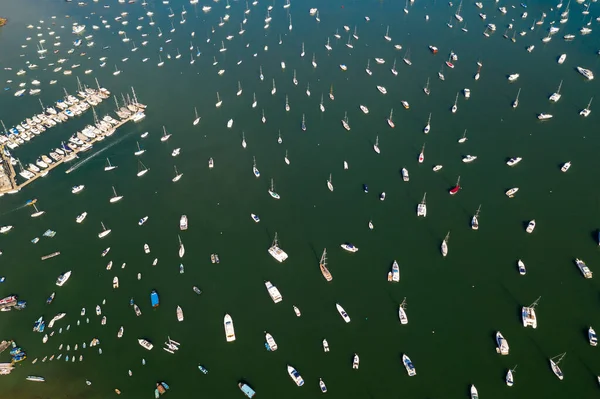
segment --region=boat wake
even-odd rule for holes
[[[78,162],[74,165],[68,169],[67,169],[65,173],[70,173],[76,170],[80,167],[87,163],[90,160],[101,154],[113,146],[121,142],[126,138],[132,134],[136,132],[133,131],[126,134],[120,138],[105,147],[97,152],[82,160]]]

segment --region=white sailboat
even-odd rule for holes
[[[406,297],[405,297],[402,302],[399,306],[398,315],[399,315],[399,319],[402,325],[404,325],[408,324],[408,320],[406,310]]]
[[[462,137],[458,140],[458,143],[462,143],[461,144],[467,141],[468,140],[466,136],[467,133],[467,129],[465,129],[465,130]]]
[[[286,150],[284,160],[287,165],[290,165],[290,161],[288,157],[288,150]]]
[[[138,168],[137,177],[140,177],[144,175],[148,172],[149,169],[145,166],[141,160],[138,160]]]
[[[104,167],[104,171],[108,171],[116,169],[119,166],[112,165],[110,162],[109,158],[106,158],[107,162],[107,165]]]
[[[175,172],[175,177],[171,180],[174,182],[176,182],[180,180],[183,174],[182,173],[178,173],[176,166],[174,166]]]
[[[245,135],[243,131],[242,134],[242,140],[241,144],[243,149],[247,148],[247,143],[245,139]]]
[[[550,96],[549,99],[552,102],[557,102],[561,97],[560,91],[562,86],[563,81],[561,80],[558,87],[557,91]]]
[[[347,115],[347,112],[345,112],[345,114],[344,118],[341,122],[344,128],[348,131],[350,131],[350,127]]]
[[[559,364],[563,359],[566,355],[566,352],[549,359],[550,364],[553,372],[559,379],[559,380],[563,380],[564,376],[562,371],[559,366]]]
[[[387,122],[390,127],[393,128],[395,127],[395,125],[393,121],[393,107],[390,112],[390,114],[388,118],[387,117]]]
[[[217,101],[215,105],[215,107],[219,108],[222,104],[222,100],[221,100],[218,92],[216,93],[217,97]]]
[[[430,125],[432,113],[430,113],[428,119],[427,123],[422,131],[426,134],[428,134],[430,131],[431,127]]]
[[[441,245],[441,252],[444,258],[445,257],[446,257],[448,253],[448,245],[450,232],[448,232],[443,241]]]
[[[471,222],[471,228],[474,230],[478,230],[479,226],[479,222],[478,218],[480,213],[481,206],[480,204],[474,216],[472,217]]]
[[[519,95],[520,97],[521,88],[519,88],[517,95],[515,99],[512,104],[512,106],[513,108],[517,108],[519,104]]]
[[[102,233],[101,231],[98,235],[99,238],[103,238],[109,234],[113,230],[109,229],[106,229],[106,228],[102,221],[101,223],[102,227]]]
[[[163,124],[163,136],[161,136],[161,142],[166,142],[171,136],[171,134],[168,134],[166,130],[166,128]]]
[[[327,185],[328,189],[332,192],[334,191],[334,188],[332,182],[332,174],[330,174],[329,179],[327,181]]]
[[[138,150],[135,152],[134,153],[135,157],[136,156],[142,155],[145,151],[140,148],[139,142],[136,142]]]
[[[40,211],[34,203],[33,205],[35,212],[30,215],[30,217],[35,218],[36,218],[44,214],[46,212],[44,211]]]
[[[279,194],[274,190],[274,182],[272,178],[271,181],[271,185],[269,190],[268,191],[272,198],[279,200],[281,198]]]
[[[180,258],[182,258],[184,256],[185,252],[185,248],[179,235],[178,234],[179,245],[179,249],[178,253]]]
[[[457,92],[456,96],[455,101],[451,109],[452,114],[457,112],[457,100],[458,102],[459,93]]]
[[[380,150],[379,145],[378,136],[376,136],[376,141],[373,147],[374,151],[378,154],[380,154]]]
[[[584,117],[586,117],[590,115],[591,111],[591,105],[593,98],[593,96],[588,103],[588,105],[582,110],[581,110],[579,114]]]
[[[122,196],[117,195],[116,191],[113,185],[112,187],[114,195],[114,196],[110,198],[109,202],[112,203],[114,203],[121,200],[124,197]]]

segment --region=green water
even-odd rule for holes
[[[179,24],[182,0],[173,1],[175,33],[171,34],[167,6],[153,0],[146,9],[154,11],[155,27],[150,27],[141,4],[117,5],[33,2],[26,4],[10,0],[0,12],[10,20],[0,32],[2,50],[0,79],[15,81],[0,97],[1,118],[9,127],[40,110],[37,96],[12,97],[17,82],[42,80],[40,99],[47,105],[76,88],[76,76],[90,86],[95,78],[117,96],[134,86],[139,100],[148,105],[146,120],[127,124],[82,158],[120,141],[67,175],[63,165],[18,193],[0,198],[0,225],[15,225],[13,232],[0,238],[0,275],[7,276],[0,297],[15,294],[28,302],[27,310],[1,314],[0,339],[16,339],[29,355],[0,385],[0,397],[113,398],[115,387],[131,398],[151,397],[156,381],[166,381],[171,387],[167,397],[243,398],[236,385],[243,378],[264,398],[310,398],[319,396],[318,378],[322,376],[334,398],[467,398],[470,383],[477,386],[481,398],[594,397],[600,365],[587,341],[587,327],[600,326],[596,282],[582,278],[572,259],[579,256],[595,271],[598,191],[595,185],[596,110],[586,120],[577,114],[597,91],[597,81],[586,81],[573,70],[578,64],[598,73],[596,22],[587,37],[576,33],[585,21],[581,5],[572,4],[570,21],[544,46],[548,24],[528,30],[544,9],[547,23],[560,17],[548,4],[530,3],[525,21],[517,1],[505,17],[491,1],[483,9],[499,29],[487,39],[476,7],[464,3],[463,13],[469,33],[445,25],[456,10],[443,3],[417,2],[405,16],[402,3],[373,1],[319,4],[321,23],[308,14],[309,3],[293,1],[291,33],[282,0],[275,3],[270,29],[263,29],[268,1],[252,6],[243,36],[237,35],[246,4],[232,1],[229,11],[222,0],[207,14],[185,2],[187,23]],[[93,120],[91,112],[48,131],[12,153],[30,163]],[[55,328],[72,326],[42,345],[42,335],[29,330],[40,314],[48,320],[61,311],[68,314]],[[65,54],[74,38],[69,27],[73,21],[85,23],[97,46]],[[538,330],[522,328],[519,310],[541,296]],[[280,265],[266,253],[276,231],[289,259]],[[564,381],[557,381],[546,360],[564,351]],[[326,246],[334,280],[327,284],[318,270],[318,259]],[[512,347],[509,357],[495,354],[494,333],[500,329]],[[64,69],[80,62],[71,77],[53,73],[46,64],[67,57]],[[232,315],[238,340],[226,344],[222,322],[225,312]],[[451,49],[459,55],[455,70],[446,69],[444,83],[436,75]],[[151,172],[137,178],[136,140],[148,151],[141,157]],[[62,43],[56,56],[47,30],[53,14]],[[274,305],[264,288],[265,279],[278,286],[285,300]],[[287,363],[296,367],[307,383],[298,389],[285,373]],[[401,283],[389,284],[385,278],[394,258],[400,263]],[[29,208],[19,208],[29,198],[37,198],[43,217],[31,220]],[[34,45],[39,31],[46,40],[47,59],[38,61]],[[159,348],[168,335],[183,344],[174,356]],[[410,355],[419,375],[409,379],[400,360],[403,353]],[[263,348],[264,330],[274,335],[280,349],[272,354]],[[177,233],[186,245],[185,274],[180,276]],[[410,323],[401,327],[396,310],[405,296]],[[418,220],[414,212],[427,191],[428,218]],[[41,67],[22,78],[15,75],[27,59]],[[518,35],[516,44],[501,37],[512,18]],[[481,203],[480,230],[472,232],[468,222]],[[64,287],[55,287],[55,277],[70,269],[74,274]],[[504,385],[505,372],[518,364],[514,388]],[[563,79],[562,99],[554,105],[546,100]],[[106,326],[102,326],[93,309],[105,299]],[[449,112],[457,92],[470,87],[471,99],[459,94],[457,114]],[[161,307],[151,310],[149,294],[153,288],[160,293]],[[438,248],[450,230],[449,256],[443,259]],[[58,231],[55,238],[29,243],[48,228]],[[203,54],[190,66],[190,38]],[[353,320],[345,325],[335,310],[338,301]],[[447,193],[460,174],[463,190],[452,198]],[[355,255],[344,252],[338,245],[347,241],[361,248]],[[101,339],[102,356],[95,348],[80,349],[94,337]],[[359,35],[349,50],[343,24]],[[181,214],[189,215],[190,229],[180,233],[178,223]],[[274,201],[267,193],[271,177],[282,200]],[[525,224],[534,217],[539,225],[531,236],[524,232]],[[135,342],[143,336],[156,346],[150,353]],[[99,116],[114,110],[110,99],[96,108]],[[534,116],[541,111],[554,114],[553,120],[541,124]],[[65,355],[84,354],[84,362],[64,363]],[[520,258],[527,264],[527,276],[518,276],[516,262]],[[164,124],[173,136],[166,144],[158,140]],[[128,303],[133,296],[144,314],[137,318]],[[26,375],[44,375],[44,385],[24,381]],[[124,30],[140,49],[121,41],[117,31]],[[103,171],[106,156],[119,168],[109,174]],[[127,27],[114,20],[121,11],[129,11]],[[350,369],[354,352],[361,356],[360,371]],[[430,111],[433,115],[429,136],[421,133]],[[80,345],[79,351],[58,351],[59,344]],[[100,221],[113,232],[99,241]],[[504,162],[515,155],[524,160],[509,169]],[[185,322],[176,322],[175,306],[184,308]],[[113,185],[124,200],[110,205]],[[503,194],[510,187],[521,187],[514,200]],[[344,112],[349,113],[350,133],[341,128]],[[69,192],[76,183],[87,186],[77,197]],[[41,363],[42,357],[60,353],[64,359]],[[73,219],[84,210],[90,215],[80,226]],[[460,161],[466,153],[479,156],[471,165]],[[61,250],[61,256],[42,262],[40,256]],[[514,111],[510,105],[521,87],[520,106]],[[558,168],[569,159],[574,165],[565,175]],[[384,122],[393,107],[395,130]],[[261,172],[259,180],[252,175],[252,156]],[[473,80],[479,59],[483,64],[480,81]],[[410,183],[401,181],[401,168],[410,170]],[[327,338],[332,352],[322,353],[321,339]],[[520,73],[518,82],[509,85],[506,75]],[[221,264],[210,264],[210,253],[219,253]],[[222,28],[217,23],[226,12],[232,17]],[[401,62],[409,47],[412,68]],[[184,177],[173,184],[174,164]],[[561,40],[565,33],[578,34],[572,43]],[[331,172],[335,191],[331,193],[325,184]],[[49,307],[44,300],[55,290],[56,300]],[[199,362],[211,370],[207,376],[197,371]],[[555,63],[561,53],[569,54],[564,65]],[[120,289],[112,290],[112,277],[120,278]],[[425,142],[425,163],[416,160]],[[429,76],[431,96],[421,90]],[[192,127],[196,106],[202,121]],[[381,155],[371,150],[378,135]],[[359,111],[359,103],[370,107],[369,116]],[[440,47],[437,56],[428,52],[427,45]],[[140,228],[136,222],[147,214],[150,220]],[[165,66],[157,68],[160,45]],[[260,214],[261,222],[255,225],[249,213]],[[386,86],[388,95],[379,94],[375,85]],[[295,317],[292,304],[301,308],[302,318]],[[126,329],[122,339],[115,338],[121,324]],[[469,141],[456,143],[467,128]],[[78,313],[86,306],[89,325]],[[101,56],[108,56],[106,68],[99,68]],[[389,71],[396,57],[398,77]],[[180,157],[170,157],[176,147],[183,148]],[[108,245],[112,248],[106,259],[99,256]],[[391,43],[382,39],[389,24]],[[217,90],[224,104],[215,109]],[[445,167],[436,174],[430,169],[438,163]],[[364,72],[369,57],[373,77]],[[410,101],[410,110],[403,110],[400,100]],[[193,284],[203,289],[200,297],[192,291]],[[322,92],[326,113],[318,110]],[[240,147],[243,130],[249,148]],[[144,242],[152,247],[149,256],[143,253]],[[304,113],[308,131],[299,129]],[[206,165],[211,156],[216,164],[212,171]],[[334,51],[323,48],[329,36]],[[115,262],[111,271],[104,270],[109,259]],[[384,190],[388,197],[382,203],[377,195]],[[385,65],[375,64],[374,57],[385,58]],[[294,68],[300,85],[291,83]],[[332,84],[336,101],[327,97]],[[284,110],[286,93],[292,110]],[[115,63],[123,73],[113,77]],[[274,78],[278,93],[270,95]],[[254,91],[259,105],[251,108]],[[319,67],[310,65],[313,52]],[[266,80],[258,80],[260,65]],[[240,80],[244,94],[236,96]],[[291,165],[283,163],[286,149]],[[223,39],[227,52],[218,52]],[[300,58],[302,41],[307,55]],[[279,129],[284,143],[276,143]]]

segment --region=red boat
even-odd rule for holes
[[[452,69],[454,68],[454,64],[449,61],[447,61],[445,62],[448,67]]]
[[[17,297],[15,296],[10,296],[5,298],[4,297],[1,301],[0,299],[0,306],[1,306],[5,305],[10,304],[17,301]]]
[[[435,54],[438,52],[438,48],[434,46],[431,46],[430,44],[429,48],[432,53]]]
[[[423,163],[424,159],[424,151],[425,145],[423,145],[422,149],[419,155],[418,160],[419,163]]]
[[[460,183],[460,176],[459,176],[456,184],[453,188],[449,190],[449,194],[452,195],[454,195],[459,192],[461,188]]]

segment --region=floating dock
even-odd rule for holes
[[[60,255],[60,252],[58,251],[53,253],[52,253],[41,257],[41,260],[46,260],[54,257]]]

